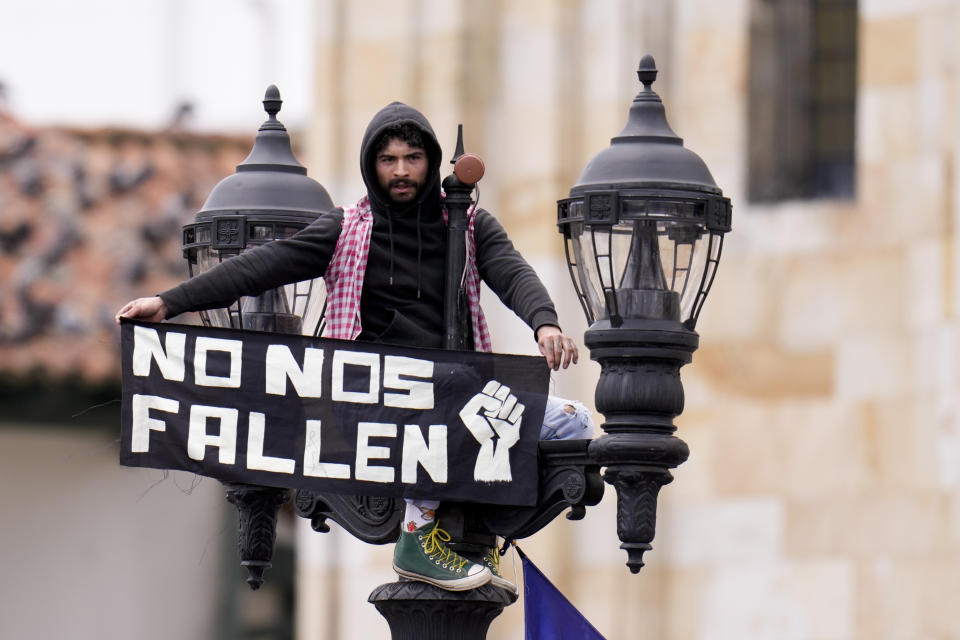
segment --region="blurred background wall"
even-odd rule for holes
[[[252,600],[235,557],[236,520],[218,482],[183,474],[118,466],[119,387],[118,332],[112,316],[125,300],[162,291],[188,276],[180,245],[180,226],[191,220],[213,186],[247,155],[264,114],[260,100],[269,81],[284,86],[284,121],[303,131],[312,94],[310,2],[188,2],[175,0],[91,1],[48,0],[27,4],[2,1],[0,16],[0,567],[0,637],[14,639],[215,638],[293,637],[293,552],[288,513],[281,531],[273,582]]]
[[[3,565],[15,570],[0,588],[0,625],[18,624],[10,637],[121,637],[117,617],[158,630],[171,623],[156,612],[188,602],[178,637],[210,638],[212,629],[314,640],[387,636],[386,624],[365,600],[375,585],[392,580],[390,549],[364,546],[338,531],[318,536],[302,521],[284,520],[273,593],[250,595],[232,570],[231,529],[216,483],[180,477],[116,468],[115,407],[84,410],[117,397],[115,335],[108,316],[128,297],[154,292],[183,276],[176,229],[196,211],[212,184],[242,158],[262,117],[259,104],[266,83],[279,84],[301,160],[339,203],[360,198],[359,140],[371,115],[395,98],[424,110],[450,157],[458,123],[464,123],[466,147],[487,161],[479,204],[495,213],[554,294],[567,332],[579,335],[586,328],[564,266],[554,210],[590,157],[620,131],[638,84],[634,71],[642,53],[653,53],[661,74],[656,84],[674,129],[705,161],[734,205],[734,227],[698,328],[702,345],[683,373],[688,406],[676,423],[692,454],[661,494],[657,535],[640,576],[629,575],[616,539],[612,492],[580,522],[559,521],[521,546],[608,639],[871,639],[960,638],[960,491],[960,424],[958,410],[957,124],[960,5],[956,0],[633,0],[202,2],[85,3],[88,15],[73,17],[69,3],[48,1],[47,10],[15,31],[34,34],[16,55],[73,65],[91,47],[94,55],[83,76],[111,70],[96,92],[52,90],[64,107],[57,113],[26,98],[56,74],[49,64],[26,74],[5,50],[0,76],[6,88],[0,167],[0,364],[3,376],[0,442]],[[534,353],[530,332],[487,296],[498,351]],[[555,374],[555,391],[589,401],[599,368],[584,358],[574,371]],[[522,605],[517,603],[493,623],[490,638],[522,638]],[[62,40],[73,30],[87,35],[73,56],[49,54],[51,31]],[[130,70],[107,42],[120,37],[138,66]],[[89,92],[113,97],[97,107],[80,106]],[[86,554],[65,552],[87,539]]]

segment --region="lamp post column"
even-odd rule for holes
[[[585,341],[592,358],[602,366],[595,394],[596,408],[607,418],[602,427],[605,433],[590,444],[589,453],[598,464],[605,467],[604,480],[616,488],[618,497],[617,516],[618,535],[628,555],[627,565],[634,574],[643,566],[642,554],[650,548],[655,532],[657,499],[660,488],[673,480],[670,470],[684,462],[690,454],[687,445],[674,435],[673,418],[683,412],[684,396],[679,369],[691,361],[699,337],[680,323],[647,321],[634,327],[606,328],[595,326],[586,332]]]

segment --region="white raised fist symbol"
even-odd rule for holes
[[[519,403],[516,396],[512,394],[510,388],[492,379],[485,386],[483,390],[468,401],[459,414],[464,424],[481,446],[476,462],[474,478],[479,481],[512,481],[509,454],[509,450],[519,439],[524,405]]]

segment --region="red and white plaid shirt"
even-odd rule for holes
[[[364,196],[355,206],[344,208],[341,232],[334,253],[328,266],[324,277],[327,293],[326,325],[323,333],[324,337],[353,340],[361,333],[360,302],[363,282],[368,258],[373,219],[368,197]]]
[[[352,340],[361,333],[360,301],[369,252],[373,223],[373,218],[368,197],[364,196],[355,206],[344,208],[342,228],[335,250],[324,277],[327,289],[327,317],[323,337]],[[466,264],[465,283],[476,351],[490,352],[492,348],[489,330],[480,305],[480,278],[476,263],[476,244],[474,234],[475,208],[471,208],[468,214],[468,230],[466,234]],[[443,209],[444,221],[448,213]]]

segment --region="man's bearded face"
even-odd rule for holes
[[[394,204],[402,204],[414,201],[425,183],[429,164],[426,152],[422,147],[411,146],[400,138],[391,138],[384,149],[377,154],[375,161],[376,170],[380,186]]]

